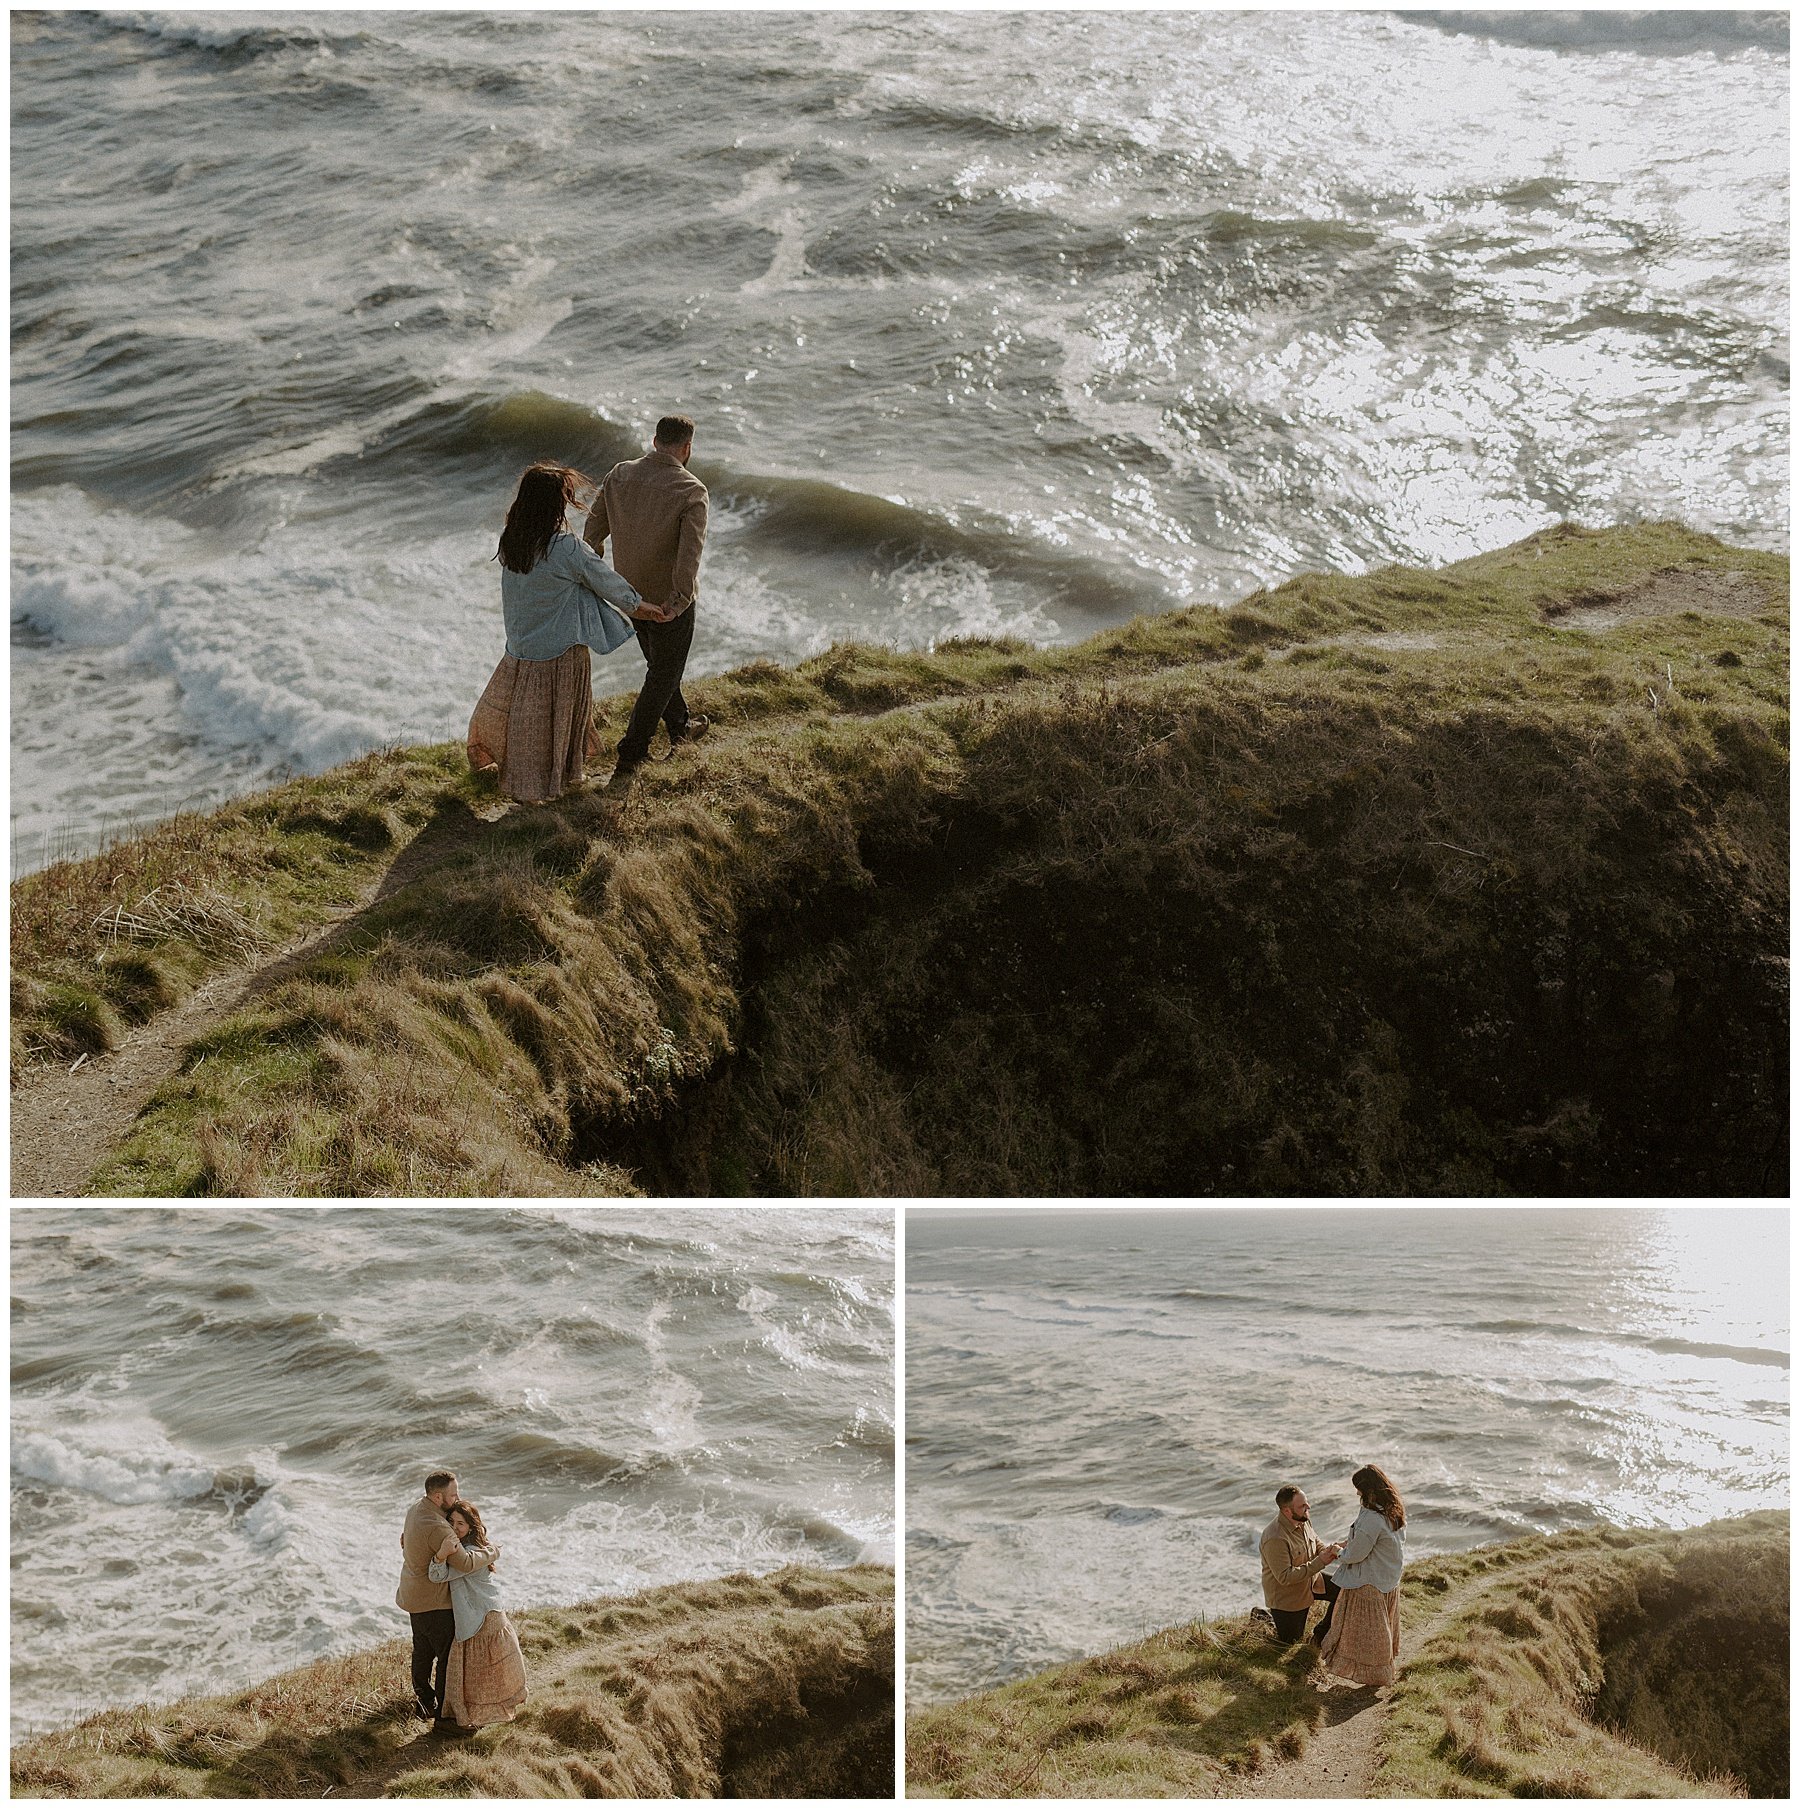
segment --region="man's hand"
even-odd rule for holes
[[[1334,1559],[1340,1555],[1344,1548],[1343,1543],[1334,1543],[1324,1548],[1325,1554],[1330,1558]]]
[[[677,613],[671,605],[658,606],[646,603],[633,613],[633,620],[647,621],[661,623],[672,621]]]

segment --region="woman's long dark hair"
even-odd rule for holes
[[[521,478],[498,544],[497,559],[507,569],[517,573],[529,572],[547,551],[553,537],[564,525],[566,507],[575,500],[578,487],[594,488],[593,482],[576,469],[542,460],[528,467]]]
[[[1405,1509],[1398,1491],[1381,1468],[1374,1465],[1366,1465],[1354,1472],[1351,1480],[1358,1493],[1363,1505],[1381,1512],[1392,1528],[1399,1529],[1405,1525]]]
[[[471,1536],[461,1542],[466,1545],[486,1546],[489,1542],[479,1509],[465,1500],[457,1500],[446,1511],[446,1518],[459,1513],[467,1520],[471,1528]]]

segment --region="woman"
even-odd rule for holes
[[[600,751],[593,726],[590,647],[607,653],[634,637],[627,615],[661,618],[600,556],[566,529],[566,510],[582,485],[591,493],[593,483],[571,468],[541,461],[524,471],[498,544],[507,650],[477,704],[468,733],[468,756],[476,772],[495,771],[502,791],[522,802],[550,801],[584,778],[585,761]]]
[[[460,1499],[447,1512],[452,1535],[446,1536],[427,1570],[432,1581],[449,1583],[456,1631],[445,1672],[443,1715],[470,1729],[510,1721],[528,1694],[521,1651],[515,1631],[500,1607],[491,1565],[468,1575],[451,1569],[445,1559],[458,1545],[491,1558],[492,1551],[478,1508]]]
[[[1320,1647],[1329,1672],[1360,1684],[1378,1686],[1392,1684],[1400,1648],[1400,1586],[1404,1557],[1405,1510],[1397,1490],[1379,1466],[1365,1465],[1351,1476],[1362,1506],[1346,1541],[1334,1577],[1339,1589],[1329,1629]]]

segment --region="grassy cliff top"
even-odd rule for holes
[[[1788,1514],[1768,1511],[1684,1532],[1601,1528],[1492,1546],[1411,1565],[1402,1581],[1402,1673],[1387,1699],[1340,1684],[1322,1695],[1323,1663],[1312,1645],[1283,1646],[1246,1617],[1173,1627],[1144,1641],[907,1718],[908,1796],[1191,1797],[1207,1796],[1596,1797],[1788,1795]]]
[[[140,1115],[92,1137],[92,1191],[118,1193],[1024,1193],[1781,1192],[1786,1188],[1787,560],[1655,523],[1596,532],[1566,526],[1441,570],[1305,576],[1227,609],[1183,608],[1056,649],[973,639],[917,654],[846,644],[792,668],[759,662],[692,688],[718,729],[693,753],[547,806],[503,810],[451,746],[388,751],[27,877],[13,886],[14,1147],[32,1134],[34,1087],[162,1022],[180,1022],[178,1061]],[[187,1018],[195,987],[229,973],[231,996]],[[609,742],[630,700],[600,710]]]
[[[346,1797],[423,1796],[546,1797],[891,1796],[893,1783],[894,1677],[893,1571],[881,1566],[827,1572],[796,1567],[759,1579],[739,1576],[515,1615],[531,1695],[512,1723],[461,1735],[433,1735],[412,1709],[407,1641],[294,1670],[230,1695],[109,1711],[12,1749],[14,1797]]]

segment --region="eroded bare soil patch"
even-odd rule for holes
[[[1662,571],[1618,596],[1588,599],[1578,596],[1545,604],[1544,618],[1555,626],[1591,632],[1605,631],[1633,619],[1693,611],[1758,619],[1775,606],[1762,582],[1749,573],[1712,570]]]

